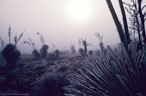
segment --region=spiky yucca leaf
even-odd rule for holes
[[[137,52],[135,45],[136,44],[131,44],[129,47],[130,53],[131,55],[130,59],[123,45],[120,45],[116,50],[112,50],[109,46],[106,50],[106,54],[103,54],[102,52],[95,58],[86,62],[83,64],[83,68],[78,69],[79,71],[79,73],[74,73],[70,79],[70,80],[72,83],[73,84],[69,86],[66,88],[68,91],[67,95],[68,94],[72,96],[146,96],[145,90],[146,88],[146,75],[145,71],[146,71],[145,57],[146,59],[145,50],[141,50]]]

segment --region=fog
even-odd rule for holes
[[[91,43],[98,48],[100,48],[98,46],[99,40],[95,37],[95,33],[98,32],[103,35],[103,37],[105,45],[109,45],[114,46],[120,42],[118,34],[110,13],[106,3],[105,0],[86,0],[89,4],[88,17],[83,20],[78,20],[73,17],[69,16],[69,10],[70,5],[69,1],[73,1],[71,0],[0,0],[0,36],[4,39],[6,44],[8,41],[8,35],[7,35],[9,24],[12,28],[12,35],[19,35],[24,29],[25,31],[24,35],[18,45],[19,49],[24,53],[28,53],[32,50],[29,46],[25,45],[23,45],[21,41],[28,40],[30,37],[35,44],[37,49],[41,48],[41,43],[39,38],[36,34],[36,32],[40,32],[44,37],[46,42],[49,46],[49,51],[54,50],[52,44],[54,44],[57,48],[62,50],[69,49],[72,43],[73,44],[74,44],[78,50],[78,40],[81,38],[86,38],[87,42]],[[117,0],[113,0],[114,5],[119,16],[121,15],[119,9]],[[77,15],[74,12],[75,16]]]

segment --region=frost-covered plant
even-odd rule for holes
[[[65,78],[62,74],[47,74],[45,75],[38,81],[37,82],[34,86],[33,90],[31,94],[31,96],[65,96],[64,94],[65,90],[62,88],[64,87],[68,85],[69,85],[69,81],[66,79]]]
[[[74,73],[70,79],[71,83],[71,85],[66,88],[68,91],[68,95],[71,96],[146,96],[146,90],[145,92],[146,86],[146,53],[145,49],[137,51],[136,44],[131,44],[129,47],[131,57],[128,55],[126,50],[123,45],[120,45],[116,50],[112,50],[108,45],[108,48],[106,50],[106,54],[104,54],[101,50],[100,54],[91,60],[88,61],[84,63],[82,68],[78,68],[79,72],[80,73]]]

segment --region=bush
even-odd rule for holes
[[[2,54],[6,61],[8,66],[8,68],[15,68],[16,65],[18,60],[19,60],[21,54],[19,50],[15,48],[17,47],[16,46],[12,44],[8,44],[2,51]]]
[[[65,96],[64,93],[65,92],[63,88],[64,87],[68,85],[69,85],[69,83],[67,79],[64,79],[66,78],[62,75],[58,74],[54,75],[56,74],[46,74],[48,75],[44,75],[38,82],[34,87],[32,92],[31,95],[32,96]]]
[[[79,52],[81,55],[82,56],[84,56],[84,50],[85,49],[81,48],[80,47]]]
[[[47,51],[49,47],[49,46],[44,44],[40,50],[40,54],[42,58],[46,58],[48,53]]]
[[[40,56],[39,52],[35,49],[33,51],[32,50],[33,60],[37,60],[41,57]]]

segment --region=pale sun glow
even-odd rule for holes
[[[91,10],[92,12],[91,7],[90,0],[68,0],[68,9],[67,7],[68,11],[68,17],[73,20],[76,21],[85,21],[89,19],[91,15]]]

